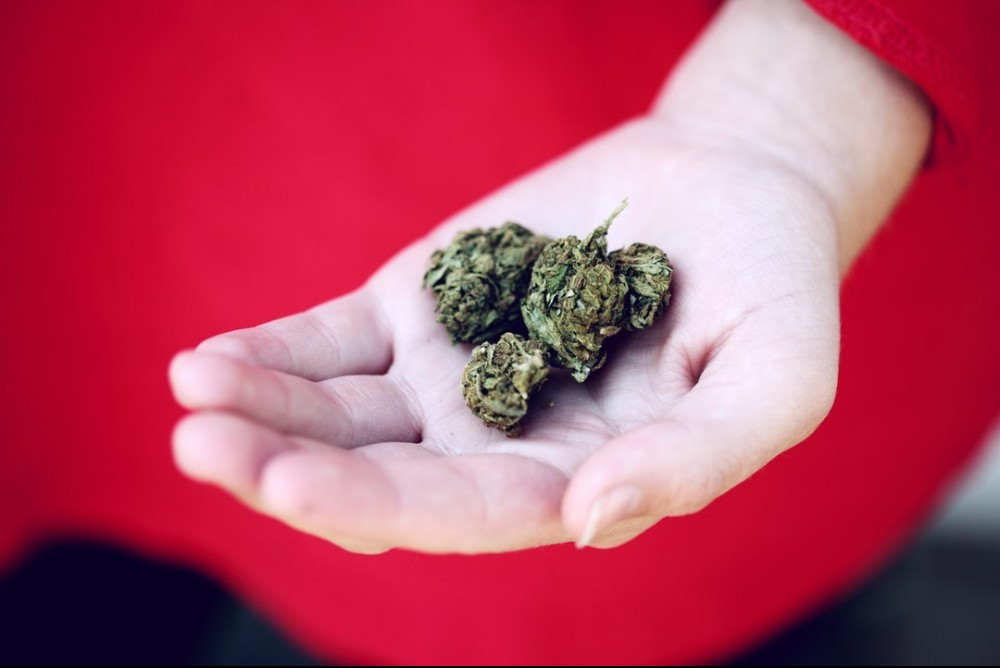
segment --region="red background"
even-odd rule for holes
[[[8,565],[45,535],[88,535],[197,566],[264,609],[285,629],[323,655],[389,662],[673,662],[710,660],[743,647],[868,573],[913,530],[962,464],[1000,405],[998,230],[995,184],[1000,170],[1000,138],[992,122],[971,138],[966,161],[925,172],[845,284],[842,375],[837,406],[816,435],[698,516],[667,521],[624,548],[607,552],[560,547],[502,556],[433,557],[401,552],[371,558],[350,555],[247,510],[218,491],[186,481],[172,467],[168,434],[181,412],[170,399],[164,375],[170,355],[212,334],[274,318],[345,293],[400,248],[449,214],[510,179],[647,107],[669,68],[710,15],[710,3],[419,2],[415,3],[7,2],[0,4],[0,391],[4,429],[0,458],[0,560]],[[989,122],[999,84],[996,53],[980,47],[967,61]],[[964,26],[984,34],[998,25],[995,11],[980,25]]]

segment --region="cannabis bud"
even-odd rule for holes
[[[471,358],[464,370],[462,379],[463,394],[468,407],[487,425],[501,430],[511,437],[518,435],[520,431],[520,421],[528,411],[528,399],[538,390],[548,377],[547,353],[544,345],[511,333],[504,333],[496,343],[483,343],[474,348]]]
[[[625,278],[628,288],[624,325],[627,330],[633,331],[641,330],[651,325],[663,312],[669,303],[671,278],[673,271],[666,254],[658,247],[643,243],[634,243],[626,248],[610,253],[609,257],[614,263],[618,272]]]
[[[497,228],[460,232],[446,249],[435,251],[422,283],[436,295],[438,321],[446,327],[453,342],[479,342],[463,372],[462,385],[466,405],[487,425],[504,431],[508,436],[518,436],[531,397],[549,377],[549,362],[569,369],[577,382],[583,382],[606,361],[605,340],[623,330],[636,331],[649,327],[669,305],[673,270],[665,253],[657,247],[639,242],[608,254],[607,230],[627,204],[627,199],[598,227],[582,241],[573,235],[554,241],[510,221]],[[530,339],[518,334],[526,331]]]
[[[581,241],[576,236],[569,236],[551,243],[542,251],[534,265],[528,290],[521,310],[531,338],[549,346],[556,363],[571,370],[573,377],[579,382],[585,381],[591,372],[601,367],[606,359],[603,344],[606,338],[619,332],[623,325],[629,288],[625,275],[618,270],[614,261],[608,257],[606,236],[611,223],[626,206],[624,201],[605,222]]]
[[[475,229],[459,233],[448,247],[434,252],[423,280],[423,286],[431,289],[436,296],[437,321],[445,326],[453,342],[479,342],[494,339],[506,331],[521,330],[521,303],[530,278],[532,265],[550,239],[533,233],[517,223],[508,222],[501,226],[485,230]]]

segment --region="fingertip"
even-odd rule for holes
[[[206,458],[204,454],[206,447],[206,423],[204,415],[194,414],[189,414],[180,419],[173,429],[171,441],[174,462],[178,469],[186,476],[195,480],[206,481],[211,477],[204,464]]]
[[[326,478],[317,486],[337,489],[337,481],[330,474],[329,467],[318,463],[309,462],[313,457],[306,455],[295,457],[286,457],[281,461],[274,462],[261,472],[259,480],[259,495],[261,504],[270,512],[289,521],[304,522],[311,522],[317,513],[317,503],[314,486],[318,478]]]
[[[240,361],[255,363],[258,358],[258,347],[262,344],[259,340],[255,346],[247,338],[253,330],[237,330],[214,336],[200,343],[195,350],[198,353],[203,353],[220,356]],[[263,339],[264,335],[257,331],[257,339]]]
[[[196,413],[182,418],[175,427],[172,439],[173,452],[176,465],[185,475],[195,480],[217,484],[244,498],[254,495],[257,491],[260,472],[272,457],[293,447],[280,435],[236,416],[220,413]]]
[[[578,546],[583,547],[607,537],[610,528],[642,515],[655,518],[690,514],[703,508],[722,491],[722,473],[714,469],[707,444],[683,424],[666,421],[648,425],[614,439],[591,456],[575,473],[564,497],[562,510],[564,526],[570,534],[577,537]]]
[[[602,512],[602,498],[617,488],[632,489],[645,498],[649,497],[642,488],[641,481],[631,474],[634,469],[644,467],[643,463],[635,461],[635,452],[623,445],[621,436],[605,445],[587,459],[573,474],[564,496],[561,509],[564,526],[571,535],[576,536],[577,547],[583,547],[591,543],[597,530],[596,519]]]
[[[580,549],[594,545],[597,539],[604,536],[614,527],[635,517],[643,505],[643,493],[634,483],[622,481],[614,483],[610,488],[600,491],[590,499],[581,500],[566,518],[567,528],[571,535],[577,536],[576,547]]]
[[[198,351],[183,351],[175,356],[171,362],[168,373],[172,390],[176,401],[184,407],[192,410],[229,408],[235,405],[243,384],[240,379],[240,367],[239,362],[212,354]]]
[[[211,371],[207,366],[211,364],[211,359],[204,354],[190,350],[186,350],[179,353],[172,358],[168,371],[168,375],[175,400],[184,407],[190,409],[205,408],[209,402],[206,401],[206,389],[209,385],[211,380]]]
[[[175,354],[171,359],[168,365],[167,374],[168,383],[175,400],[182,405],[185,405],[181,399],[183,392],[178,390],[185,385],[186,375],[187,370],[190,363],[190,357],[195,354],[193,349],[185,349]]]

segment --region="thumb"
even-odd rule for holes
[[[741,346],[728,347],[710,363],[694,386],[661,419],[618,436],[588,458],[574,474],[562,502],[563,523],[580,548],[596,544],[605,548],[628,541],[664,517],[695,513],[770,461],[773,457],[807,437],[829,412],[835,392],[837,352],[805,345],[798,355],[781,346],[769,354],[750,354]]]

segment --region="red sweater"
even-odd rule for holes
[[[926,170],[843,286],[843,369],[836,407],[816,434],[703,512],[664,522],[621,549],[576,551],[571,545],[489,557],[445,557],[396,552],[376,557],[354,556],[254,513],[218,491],[184,480],[173,467],[167,441],[180,412],[166,391],[165,370],[169,356],[207,336],[302,309],[353,288],[392,253],[457,209],[520,173],[645,109],[670,68],[712,14],[709,3],[616,2],[206,3],[190,2],[4,3],[0,10],[0,358],[4,434],[0,457],[0,561],[8,562],[42,536],[71,533],[100,537],[200,567],[268,613],[275,622],[322,656],[389,663],[570,662],[588,663],[713,661],[753,644],[871,573],[917,527],[971,453],[1000,405],[1000,282],[996,277],[996,174],[1000,173],[1000,133],[975,121],[1000,89],[988,36],[998,27],[998,2],[812,1],[814,8],[914,80],[937,107],[939,168]]]

